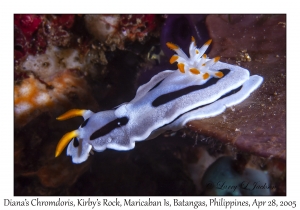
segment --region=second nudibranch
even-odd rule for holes
[[[55,156],[59,156],[64,149],[68,144],[67,155],[72,156],[73,163],[81,163],[87,159],[91,150],[98,151],[102,151],[108,148],[118,150],[128,150],[134,148],[135,142],[154,138],[167,130],[177,130],[183,127],[188,121],[215,116],[225,111],[227,107],[235,105],[246,99],[253,91],[259,87],[263,80],[263,78],[257,75],[249,76],[249,71],[241,67],[224,63],[219,61],[220,57],[209,59],[205,53],[212,40],[207,41],[200,49],[196,47],[195,39],[192,36],[192,40],[189,49],[190,58],[176,45],[172,43],[167,43],[168,47],[177,53],[170,58],[170,63],[177,62],[178,70],[165,70],[152,77],[149,82],[139,87],[135,97],[130,102],[121,104],[116,109],[94,113],[89,110],[82,110],[74,109],[69,111],[57,118],[59,120],[65,120],[77,116],[82,116],[84,121],[79,128],[64,135],[59,142],[57,146]]]

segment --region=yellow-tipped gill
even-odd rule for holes
[[[204,73],[203,76],[204,81],[205,80],[209,78],[210,75],[208,73]]]
[[[191,42],[195,43],[194,44],[194,46],[196,46],[196,42],[194,37],[192,36],[191,38]]]
[[[173,55],[170,59],[170,64],[172,64],[177,61],[177,59],[180,57],[177,55]]]
[[[218,62],[220,60],[220,56],[218,56],[214,58],[214,62]]]
[[[216,72],[215,75],[216,76],[219,78],[221,78],[225,75],[223,73],[219,71],[220,72]]]
[[[55,155],[55,157],[58,157],[62,152],[67,145],[71,140],[79,135],[78,131],[76,130],[72,131],[67,133],[62,137],[57,145]]]
[[[170,49],[175,50],[179,49],[180,48],[176,45],[170,42],[167,42],[166,44]]]
[[[208,40],[207,43],[206,41],[204,45],[210,45],[212,41],[212,39]]]
[[[185,73],[184,66],[184,64],[182,63],[180,63],[177,65],[179,70],[181,73]]]
[[[190,71],[192,73],[196,75],[201,73],[200,72],[199,70],[195,68],[191,68]]]

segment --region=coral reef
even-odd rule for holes
[[[30,121],[29,118],[31,118],[32,114],[38,110],[42,110],[42,108],[47,107],[53,105],[53,102],[47,90],[46,85],[35,79],[33,75],[30,75],[28,79],[23,80],[21,84],[19,85],[15,85],[14,90],[14,102],[15,106],[14,109],[15,123],[17,126],[26,124],[26,122]]]
[[[78,50],[70,49],[60,49],[54,46],[48,46],[46,53],[33,56],[34,55],[29,55],[22,65],[22,71],[30,71],[35,73],[41,79],[46,82],[51,80],[55,77],[57,73],[61,72],[66,69],[75,69],[80,70],[83,66],[83,61],[80,61],[80,56]]]
[[[29,54],[34,55],[45,52],[49,44],[51,45],[63,47],[69,46],[71,43],[71,32],[70,30],[74,23],[75,17],[74,15],[34,15],[14,14],[14,47],[15,69],[18,69],[18,64]]]
[[[124,15],[85,15],[85,20],[86,26],[88,30],[95,38],[104,43],[110,46],[111,50],[114,50],[116,47],[120,49],[124,49],[124,41],[127,40],[133,41],[137,40],[141,42],[146,41],[144,40],[151,32],[153,33],[155,28],[157,24],[156,19],[157,19],[156,15],[146,14],[147,15],[142,15],[137,14],[133,15],[128,15],[122,14]]]
[[[33,75],[29,75],[29,77],[15,84],[14,91],[14,107],[15,127],[20,128],[42,113],[52,110],[58,111],[64,107],[72,107],[73,99],[75,97],[77,97],[83,101],[89,100],[92,104],[96,104],[93,98],[89,92],[89,89],[86,82],[82,77],[78,76],[78,72],[70,70],[65,70],[58,75],[50,82],[46,83],[40,80]]]

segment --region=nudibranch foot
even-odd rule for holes
[[[67,150],[67,155],[71,156],[74,163],[80,163],[86,160],[92,150],[100,152],[108,148],[118,150],[129,150],[135,147],[135,142],[153,138],[168,130],[176,131],[184,126],[188,121],[202,119],[215,116],[225,111],[226,108],[240,103],[246,99],[253,91],[259,87],[263,80],[263,78],[257,75],[250,76],[249,71],[239,66],[232,65],[225,63],[219,61],[219,56],[212,59],[208,58],[205,52],[212,41],[207,41],[201,48],[197,48],[195,40],[193,37],[189,48],[189,57],[176,45],[172,43],[167,43],[168,47],[178,53],[170,58],[170,62],[173,63],[177,62],[178,70],[165,70],[152,77],[149,82],[139,87],[134,98],[129,102],[120,105],[111,110],[94,113],[89,110],[82,110],[74,109],[69,111],[57,118],[59,120],[64,120],[81,115],[85,120],[78,129],[64,135],[57,145],[55,156],[57,157],[69,143]]]

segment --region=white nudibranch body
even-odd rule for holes
[[[87,159],[91,150],[102,151],[108,148],[118,150],[126,150],[133,149],[136,141],[141,141],[154,138],[167,130],[177,130],[183,127],[188,121],[201,119],[215,116],[225,111],[225,108],[238,104],[247,98],[253,91],[259,87],[263,80],[263,77],[257,75],[249,76],[249,71],[243,68],[218,61],[220,57],[210,59],[204,54],[212,40],[207,41],[201,48],[197,48],[193,36],[189,49],[190,58],[176,45],[171,43],[167,43],[168,47],[178,53],[170,58],[170,63],[178,62],[178,70],[165,70],[152,77],[149,82],[139,87],[135,96],[132,101],[119,105],[116,109],[94,113],[89,110],[72,109],[56,119],[63,120],[78,116],[83,116],[84,121],[78,129],[64,135],[59,142],[56,149],[56,157],[61,154],[68,143],[67,155],[72,156],[73,163],[81,163]]]

